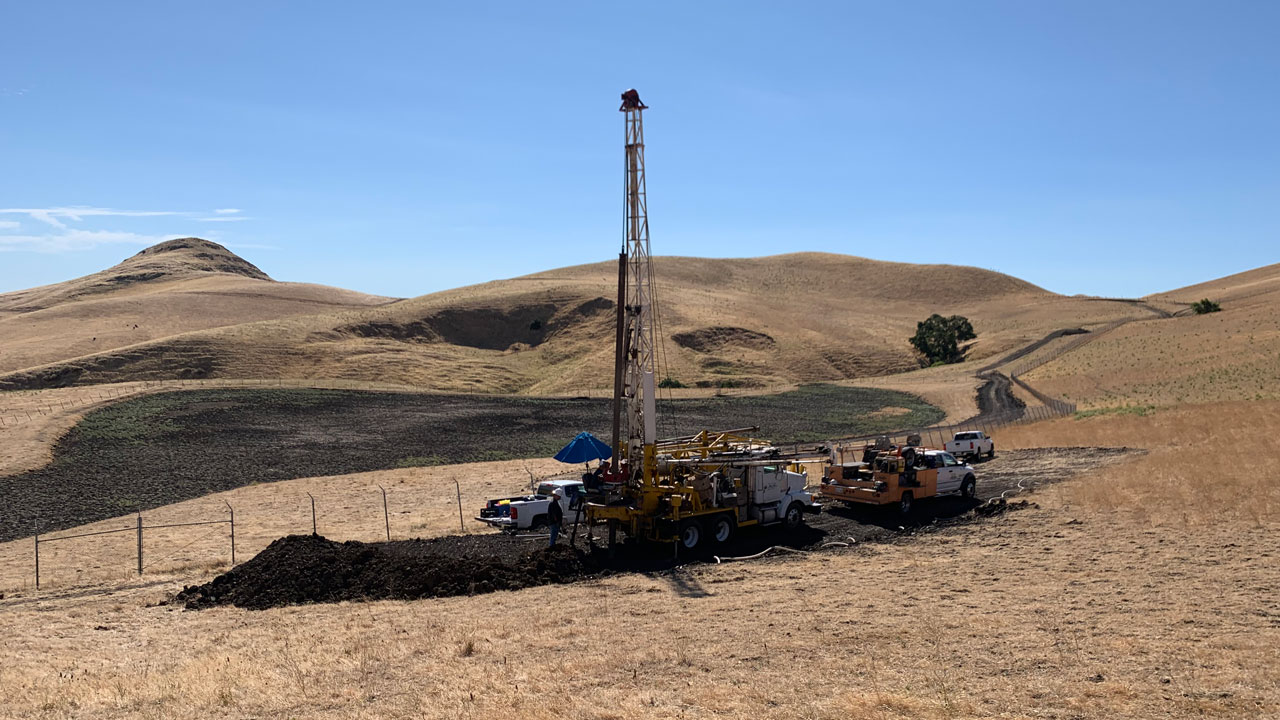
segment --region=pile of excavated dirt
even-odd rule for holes
[[[278,539],[252,559],[203,585],[187,587],[173,599],[192,610],[231,604],[246,609],[261,609],[306,603],[393,599],[414,599],[482,593],[573,581],[602,571],[586,553],[561,545],[551,549],[519,539],[493,535],[459,536],[382,543],[336,542],[320,536],[292,535]]]

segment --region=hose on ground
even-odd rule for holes
[[[717,564],[724,562],[748,560],[760,558],[774,550],[780,550],[796,554],[809,554],[809,551],[800,550],[784,546],[775,545],[755,554],[747,556],[730,557],[712,556]]]
[[[1029,490],[1023,484],[1025,478],[1019,478],[1016,488],[1009,489],[1002,492],[999,499],[1003,501],[1009,493],[1024,492]]]

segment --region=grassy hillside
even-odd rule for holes
[[[1152,319],[1130,323],[1105,334],[1089,344],[1029,374],[1026,379],[1045,392],[1077,401],[1082,407],[1163,406],[1231,400],[1275,399],[1280,393],[1280,264],[1270,266],[1153,296],[1153,300],[1182,306],[1177,317]],[[1188,304],[1205,297],[1221,303],[1222,311],[1200,316],[1189,314]]]
[[[377,305],[390,300],[320,285],[275,282],[251,264],[216,243],[192,238],[165,242],[146,249],[108,270],[66,282],[0,295],[0,373],[97,354],[193,331],[286,317]]]
[[[0,349],[0,387],[17,388],[164,378],[332,378],[406,383],[438,390],[569,395],[608,387],[611,383],[616,269],[612,262],[571,267],[378,305],[378,299],[335,291],[289,287],[254,276],[255,267],[218,255],[228,272],[186,269],[181,281],[141,280],[142,289],[112,292],[100,300],[83,300],[82,289],[102,287],[101,279],[80,281],[75,287],[14,294],[7,308],[46,306],[0,322],[48,320],[7,336]],[[918,321],[935,312],[970,316],[980,336],[968,353],[975,360],[993,357],[1062,327],[1099,326],[1116,319],[1150,314],[1129,303],[1060,296],[1006,275],[971,267],[893,263],[832,254],[801,253],[753,259],[655,258],[654,263],[663,345],[662,374],[697,387],[758,387],[886,375],[919,366],[907,339]],[[154,315],[147,323],[107,322],[140,310],[133,304],[155,296]],[[86,337],[102,326],[117,331],[102,348]],[[216,291],[221,315],[199,304]],[[136,276],[133,267],[117,275]]]

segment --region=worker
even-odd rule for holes
[[[553,491],[551,500],[547,508],[547,519],[550,535],[550,541],[549,546],[554,548],[561,528],[564,514],[560,502],[564,495],[564,490],[557,488]]]
[[[599,490],[603,485],[611,473],[610,460],[602,460],[594,471],[584,476],[584,483],[587,489],[592,491]]]

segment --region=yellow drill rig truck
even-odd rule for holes
[[[633,539],[674,543],[689,551],[705,543],[726,542],[740,528],[755,525],[799,526],[805,513],[820,509],[807,489],[808,479],[799,462],[826,459],[830,451],[824,447],[783,450],[750,435],[756,428],[701,433],[664,440],[657,438],[655,382],[657,345],[644,164],[643,104],[635,90],[623,92],[621,110],[625,115],[625,244],[619,254],[612,439],[614,468],[603,487],[589,494],[585,510],[589,527],[607,526],[611,546],[620,531]]]

